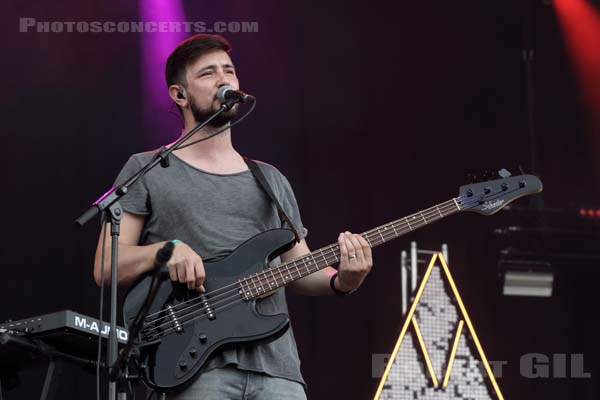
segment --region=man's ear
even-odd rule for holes
[[[184,87],[180,85],[172,85],[170,86],[169,87],[169,95],[174,102],[178,105],[183,108],[187,106],[188,102],[186,92]]]

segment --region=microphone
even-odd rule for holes
[[[219,88],[217,92],[217,97],[222,103],[226,103],[232,105],[238,103],[245,103],[249,100],[254,101],[255,97],[238,90],[233,89],[230,85],[224,85]]]

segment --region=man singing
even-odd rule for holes
[[[203,263],[222,259],[248,239],[264,231],[284,226],[273,202],[262,188],[243,158],[232,145],[231,128],[205,141],[194,142],[228,126],[238,108],[233,107],[185,142],[192,144],[172,152],[169,168],[154,168],[119,201],[126,212],[122,220],[119,242],[119,284],[129,284],[153,268],[157,251],[169,241],[175,243],[173,254],[167,265],[170,279],[199,292],[204,292],[205,269]],[[292,328],[279,338],[266,344],[239,347],[218,352],[208,363],[192,384],[169,398],[186,400],[261,399],[305,399],[305,385],[300,370],[300,363]],[[223,37],[214,35],[196,35],[179,44],[166,61],[166,78],[169,95],[182,113],[185,125],[184,132],[188,132],[222,105],[215,94],[224,84],[238,90],[239,82],[229,53],[232,47]],[[305,295],[344,294],[359,288],[372,266],[371,246],[360,235],[344,232],[339,235],[340,259],[338,270],[328,267],[288,285],[292,290]],[[303,226],[294,193],[287,179],[274,167],[265,163],[258,164],[276,198],[303,238],[281,256],[281,262],[286,262],[311,252],[305,241],[307,231]],[[257,309],[264,314],[288,313],[285,294],[283,289],[257,302]],[[119,184],[136,172],[153,157],[155,151],[132,155],[115,181]],[[96,252],[94,275],[98,285],[101,279],[101,239]],[[110,281],[110,269],[107,261],[105,280]],[[111,247],[109,237],[105,246]]]

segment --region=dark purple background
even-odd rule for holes
[[[308,243],[314,249],[333,242],[341,230],[360,232],[451,198],[469,173],[502,168],[530,170],[524,71],[521,55],[522,23],[518,1],[475,1],[365,2],[332,0],[315,3],[267,1],[183,2],[188,21],[259,21],[259,33],[225,34],[235,47],[232,54],[243,89],[259,98],[255,112],[233,132],[234,144],[242,154],[277,165],[292,181],[309,234]],[[3,7],[2,107],[3,134],[3,234],[0,320],[23,318],[67,308],[96,316],[99,293],[91,275],[98,230],[97,220],[78,231],[72,221],[109,185],[129,155],[173,141],[182,127],[166,108],[154,126],[142,118],[140,47],[142,34],[18,33],[19,16],[44,20],[138,20],[136,2],[11,2]],[[519,357],[525,353],[585,353],[585,370],[599,375],[595,289],[599,272],[573,264],[559,271],[553,299],[502,298],[492,231],[504,218],[463,214],[429,227],[375,251],[374,271],[359,292],[349,298],[288,296],[310,398],[372,399],[379,380],[371,377],[371,354],[391,352],[401,325],[399,256],[413,239],[422,247],[437,248],[443,242],[449,243],[452,269],[489,359],[509,361],[500,384],[507,399],[597,399],[600,393],[595,379],[526,379],[519,374]],[[546,207],[577,211],[580,204],[600,206],[600,191],[588,115],[570,65],[552,7],[534,1],[535,86],[538,136],[537,146]],[[94,378],[71,367],[61,381],[60,399],[93,398]],[[23,375],[27,387],[9,393],[8,398],[35,398],[42,385],[41,371]]]

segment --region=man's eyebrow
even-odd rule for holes
[[[206,66],[197,71],[196,74],[199,74],[207,70],[214,70],[218,67],[217,66],[216,64],[213,64]],[[235,69],[235,68],[232,64],[226,63],[228,64],[224,64],[221,66],[225,69]]]
[[[196,72],[198,74],[204,71],[211,69],[215,69],[216,67],[215,63],[210,65],[206,66],[200,69]]]

